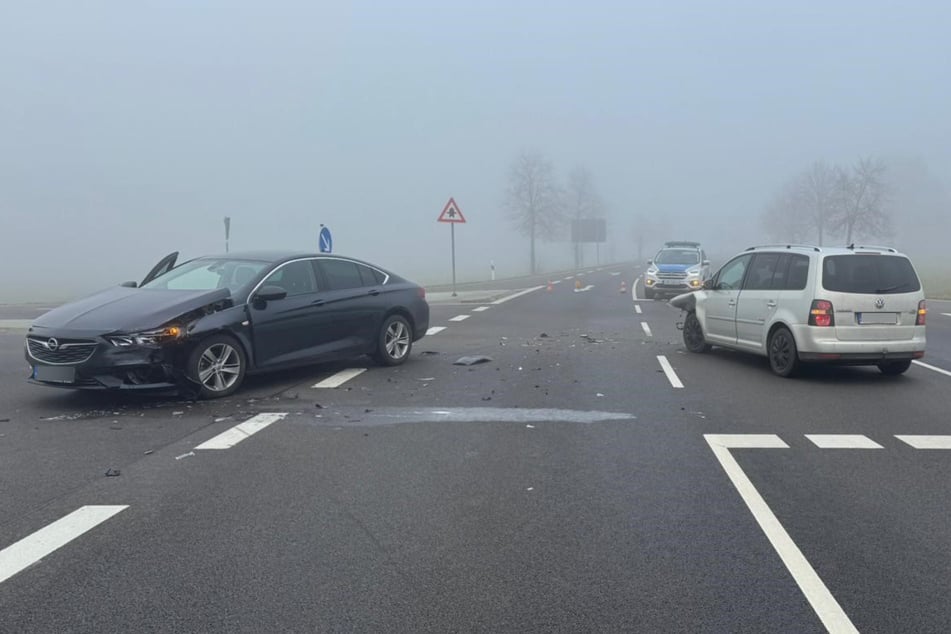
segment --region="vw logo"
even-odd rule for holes
[[[58,351],[60,344],[56,338],[50,338],[46,343],[46,347],[51,351]]]
[[[885,306],[885,299],[883,298],[878,298],[875,303],[876,308],[879,309],[883,309]]]

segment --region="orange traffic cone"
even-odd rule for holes
[[[547,292],[551,292],[554,290],[554,286],[552,281],[549,280],[548,284],[547,285]]]
[[[625,294],[627,293],[627,289],[626,280],[622,280],[621,287],[619,293],[621,294]]]
[[[581,281],[580,280],[576,280],[575,283],[575,290],[580,290],[582,287]]]

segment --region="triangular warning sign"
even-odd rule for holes
[[[466,223],[466,220],[453,198],[450,198],[444,209],[437,220],[438,222],[455,223]]]

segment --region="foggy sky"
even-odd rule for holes
[[[232,250],[279,247],[315,251],[319,222],[332,226],[338,252],[361,257],[426,283],[449,280],[448,228],[434,221],[448,198],[453,195],[470,221],[456,233],[461,278],[483,275],[494,258],[501,274],[526,271],[527,241],[513,232],[502,207],[508,167],[520,150],[538,151],[551,159],[563,175],[578,164],[589,168],[612,213],[613,251],[618,258],[634,257],[634,215],[665,218],[673,238],[703,240],[713,250],[730,251],[763,238],[757,217],[779,186],[814,160],[849,162],[865,154],[922,162],[944,184],[951,182],[951,4],[927,2],[690,2],[526,1],[274,2],[166,0],[159,2],[7,2],[0,14],[0,302],[59,298],[140,276],[165,253],[180,249],[185,257],[223,251],[223,215],[233,217]],[[542,265],[570,264],[567,245],[543,248]]]

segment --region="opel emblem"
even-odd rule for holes
[[[885,308],[885,302],[884,298],[878,298],[875,303],[876,308],[881,309]]]
[[[60,345],[56,338],[51,338],[46,342],[46,347],[51,351],[57,351]]]

